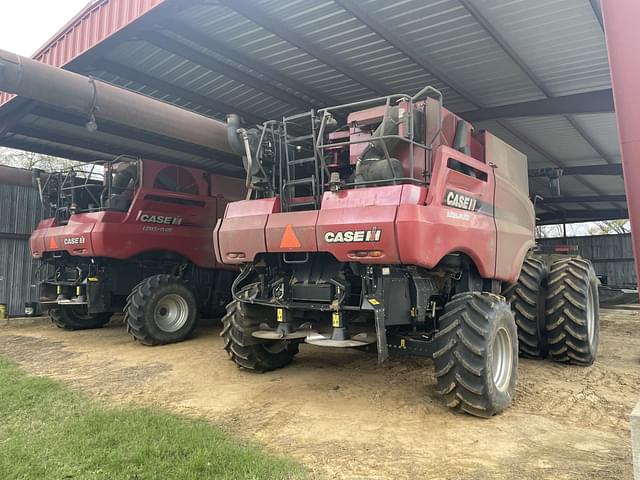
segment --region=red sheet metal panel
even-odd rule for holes
[[[87,6],[56,34],[39,50],[31,57],[44,63],[58,67],[62,67],[77,57],[128,25],[165,1],[166,0],[101,0]],[[5,104],[14,96],[4,92],[0,92],[0,105]]]

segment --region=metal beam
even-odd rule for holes
[[[530,116],[562,115],[575,114],[610,113],[614,111],[613,96],[611,88],[596,91],[532,101],[506,105],[502,106],[469,111],[458,113],[468,121],[474,122],[506,118],[512,118]]]
[[[604,25],[602,13],[600,5],[599,0],[589,0],[592,10],[599,24],[601,29],[604,31]]]
[[[115,75],[124,79],[132,81],[152,88],[162,92],[182,99],[209,109],[226,115],[228,113],[236,113],[240,115],[247,121],[254,123],[260,123],[264,120],[250,112],[240,109],[235,106],[231,105],[164,81],[145,73],[124,65],[105,59],[101,59],[96,69]]]
[[[64,146],[58,145],[44,146],[36,143],[32,143],[27,140],[19,139],[12,137],[5,137],[0,140],[0,144],[6,147],[24,151],[33,152],[46,155],[85,162],[91,162],[99,160],[112,160],[114,156],[106,153],[89,151],[80,152],[66,149]]]
[[[576,203],[584,202],[589,203],[616,202],[626,202],[626,196],[623,194],[619,195],[609,195],[587,196],[583,195],[577,196],[544,197],[536,202],[544,205],[553,204]]]
[[[92,139],[82,139],[39,127],[18,125],[13,128],[12,133],[26,137],[42,140],[60,145],[66,145],[90,151],[100,152],[107,155],[114,157],[121,155],[137,155],[141,153],[137,150],[121,150],[111,145]]]
[[[169,154],[162,154],[143,149],[137,146],[120,149],[121,148],[96,140],[71,136],[50,130],[31,126],[27,127],[23,126],[18,126],[14,128],[13,133],[26,137],[43,140],[54,143],[58,147],[66,145],[75,148],[98,152],[111,158],[126,154],[127,155],[138,156],[174,164],[176,160]],[[212,164],[216,159],[205,159],[210,167],[218,170],[233,171],[241,170],[242,167],[223,162],[219,162],[219,168]],[[201,164],[198,168],[205,168]],[[198,162],[194,162],[193,165],[198,165]]]
[[[269,80],[285,85],[302,94],[314,100],[319,106],[325,106],[336,105],[343,102],[313,87],[306,85],[292,77],[284,74],[268,65],[251,57],[240,50],[196,30],[192,27],[176,20],[169,20],[163,24],[163,30],[168,30],[189,41],[207,48],[219,54],[224,57],[253,70]]]
[[[107,134],[138,142],[145,143],[152,146],[164,148],[178,152],[185,153],[198,157],[211,158],[233,164],[238,164],[238,158],[221,151],[211,149],[179,140],[154,134],[133,128],[105,122],[101,122],[98,126],[98,131]],[[84,131],[86,122],[86,118],[81,115],[59,111],[48,107],[39,107],[32,112],[38,116],[52,120],[76,126]]]
[[[610,209],[596,210],[592,209],[590,210],[574,210],[564,211],[560,217],[558,214],[544,213],[537,213],[538,224],[543,225],[562,223],[573,223],[600,220],[625,219],[630,217],[627,209]]]
[[[148,31],[141,34],[141,38],[155,46],[169,52],[226,77],[253,88],[258,91],[266,94],[285,103],[286,105],[305,110],[310,108],[310,103],[286,91],[267,83],[263,80],[203,53],[192,48],[174,39],[155,31]]]
[[[218,0],[222,4],[299,49],[309,54],[334,70],[351,79],[357,83],[380,95],[385,95],[389,93],[387,86],[363,72],[355,70],[352,65],[321,49],[313,42],[286,26],[257,3],[249,0]]]
[[[562,170],[562,176],[581,175],[611,175],[618,176],[623,174],[622,164],[616,163],[618,164],[602,165],[589,165],[570,167],[558,167],[559,170]],[[529,169],[529,177],[533,178],[536,177],[548,177],[550,173],[548,168],[541,168],[537,169]],[[550,169],[555,170],[555,167]]]
[[[435,78],[451,89],[455,93],[468,101],[474,96],[469,92],[453,78],[440,69],[439,67],[422,55],[411,45],[395,32],[387,27],[384,23],[373,17],[362,4],[362,2],[353,0],[333,0],[339,5],[374,32],[405,55]]]

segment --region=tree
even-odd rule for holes
[[[606,221],[594,222],[594,225],[590,229],[590,233],[593,235],[624,234],[630,232],[630,223],[628,219],[620,219],[616,220],[610,220]]]
[[[37,153],[11,149],[0,146],[0,165],[5,165],[13,167],[27,169],[38,168],[47,172],[66,169],[80,164],[75,161]]]

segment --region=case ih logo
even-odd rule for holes
[[[480,202],[476,199],[454,191],[448,190],[446,194],[444,203],[448,206],[465,210],[472,211],[477,211],[480,207]]]
[[[64,238],[63,243],[65,245],[78,245],[85,244],[86,241],[84,237],[67,237],[69,238]]]
[[[369,230],[353,230],[337,232],[329,232],[325,233],[324,238],[325,242],[330,243],[343,243],[366,242],[376,242],[380,241],[382,231],[378,227],[374,227]]]
[[[137,220],[144,223],[150,223],[164,225],[181,225],[182,221],[182,217],[167,216],[159,215],[153,215],[145,213],[141,211],[138,215]]]

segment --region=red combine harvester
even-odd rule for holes
[[[380,363],[392,352],[433,357],[438,388],[449,406],[484,418],[500,412],[511,403],[517,379],[518,353],[586,365],[595,361],[598,339],[598,283],[589,261],[568,257],[548,263],[534,254],[534,208],[528,197],[527,161],[524,155],[486,131],[477,131],[468,123],[442,107],[442,96],[429,86],[414,96],[396,95],[324,109],[273,121],[251,130],[243,129],[237,116],[228,116],[229,144],[244,158],[251,198],[229,204],[213,235],[219,262],[242,268],[232,287],[233,299],[223,320],[224,345],[232,360],[245,370],[261,372],[285,366],[292,360],[301,341],[324,347],[352,347],[366,349],[376,343]]]
[[[39,187],[42,199],[50,214],[38,227],[30,239],[33,256],[41,262],[41,298],[56,325],[68,329],[96,328],[107,322],[112,313],[124,309],[128,330],[143,344],[159,344],[182,340],[194,329],[198,311],[215,314],[230,298],[230,284],[237,273],[235,268],[218,264],[213,253],[211,233],[217,218],[222,215],[227,201],[243,198],[246,190],[242,182],[236,179],[212,175],[205,160],[193,165],[179,159],[170,164],[145,159],[139,160],[123,156],[99,166],[89,164],[40,178],[37,171],[34,180]],[[84,115],[89,135],[109,122],[163,138],[169,137],[211,152],[211,171],[222,162],[238,161],[227,141],[227,127],[224,123],[136,93],[0,50],[0,89],[66,112]]]
[[[35,176],[48,216],[31,235],[32,256],[40,261],[40,300],[57,326],[70,330],[94,328],[104,325],[115,312],[124,310],[128,330],[141,343],[149,345],[175,342],[185,338],[194,330],[199,312],[210,315],[219,315],[230,298],[230,285],[237,272],[216,262],[212,250],[210,235],[216,220],[223,212],[227,201],[242,198],[243,184],[236,179],[210,175],[201,170],[154,161],[120,158],[112,162],[84,165],[48,175],[42,183],[37,171]]]

